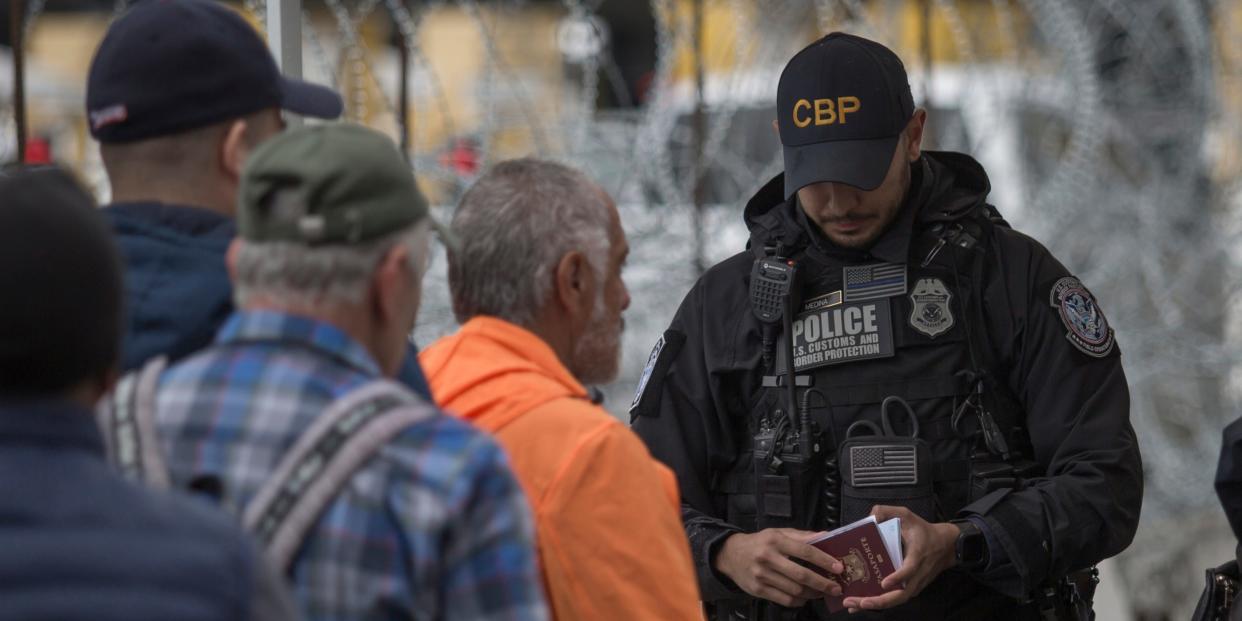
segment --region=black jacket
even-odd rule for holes
[[[229,517],[199,500],[174,493],[156,493],[133,484],[107,469],[102,438],[90,409],[63,400],[0,401],[0,517],[0,621],[28,621],[32,619],[92,619],[100,621],[220,621],[292,619],[296,617],[282,581],[261,567],[260,551]]]
[[[982,327],[991,345],[992,373],[1020,405],[1030,443],[1028,451],[1042,472],[1018,490],[998,493],[956,510],[956,517],[979,516],[1002,558],[968,580],[1013,598],[1023,598],[1043,582],[1117,554],[1131,542],[1137,526],[1142,494],[1142,471],[1137,441],[1129,420],[1128,389],[1116,347],[1111,343],[1092,352],[1075,343],[1056,305],[1053,288],[1070,274],[1039,242],[998,224],[984,240]],[[651,373],[635,401],[633,427],[654,453],[677,473],[683,499],[683,518],[696,563],[704,600],[709,603],[745,598],[738,588],[711,568],[712,556],[726,536],[749,528],[727,522],[728,506],[719,483],[751,449],[752,411],[764,400],[761,328],[748,303],[749,277],[755,255],[748,249],[713,267],[691,288],[665,335],[663,351],[650,361]],[[911,190],[897,220],[867,252],[835,247],[812,226],[794,200],[784,201],[781,176],[768,183],[744,210],[753,248],[781,242],[787,250],[808,249],[819,256],[821,266],[908,262],[915,239],[931,228],[981,207],[990,188],[985,172],[972,158],[959,154],[927,152],[913,167]],[[899,347],[895,357],[864,363],[900,375],[910,357]],[[893,322],[904,322],[910,308],[904,299],[893,298]],[[897,611],[919,608],[919,598],[884,618],[906,616]]]

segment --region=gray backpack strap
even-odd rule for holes
[[[436,415],[437,409],[390,380],[376,380],[350,392],[332,403],[298,439],[282,458],[275,471],[245,508],[242,524],[265,546],[270,563],[282,571],[287,570],[307,534],[326,508],[353,474],[396,435],[413,424]]]
[[[110,461],[116,470],[129,479],[157,489],[167,489],[169,485],[169,473],[162,454],[156,428],[155,400],[159,379],[167,365],[167,358],[160,356],[149,361],[139,370],[125,376],[100,404],[97,416],[107,447]]]

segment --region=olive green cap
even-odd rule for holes
[[[418,188],[412,170],[392,140],[381,133],[356,124],[332,123],[291,129],[264,143],[247,160],[240,185],[238,209],[239,233],[243,239],[256,242],[298,242],[309,246],[364,243],[413,225],[430,216],[428,203]],[[432,219],[432,225],[448,243],[444,228]]]

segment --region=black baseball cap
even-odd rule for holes
[[[102,143],[124,143],[181,132],[244,116],[266,108],[281,108],[302,115],[325,119],[338,118],[344,106],[341,97],[334,90],[283,76],[259,33],[235,11],[215,0],[140,0],[110,26],[92,61],[88,79],[86,105],[92,135]]]
[[[785,165],[785,192],[787,199],[808,184],[837,181],[869,191],[878,187],[886,176],[901,134],[914,112],[913,100],[904,66],[893,52],[881,44],[846,33],[834,32],[818,40],[797,53],[787,64],[780,77],[777,96],[778,123]]]

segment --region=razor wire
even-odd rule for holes
[[[1140,433],[1148,475],[1147,531],[1186,512],[1217,511],[1208,483],[1220,426],[1237,415],[1242,389],[1242,253],[1242,105],[1220,95],[1242,96],[1242,49],[1238,21],[1218,17],[1234,7],[1228,0],[922,0],[954,56],[931,65],[920,50],[899,50],[935,110],[960,114],[963,134],[941,146],[975,153],[991,173],[998,207],[1022,230],[1043,241],[1095,290],[1118,331],[1135,399],[1132,418]],[[687,269],[688,229],[707,226],[715,259],[739,249],[745,238],[739,213],[748,193],[782,169],[781,149],[750,154],[732,140],[758,118],[770,123],[778,73],[791,55],[817,34],[844,29],[891,44],[900,43],[907,2],[847,0],[703,0],[706,8],[733,16],[732,28],[712,30],[703,135],[692,135],[693,91],[679,66],[693,48],[689,0],[650,0],[632,6],[653,16],[655,59],[643,105],[621,111],[598,108],[603,85],[630,98],[609,40],[553,80],[523,74],[523,49],[502,49],[498,42],[511,27],[504,18],[531,6],[519,0],[305,0],[302,24],[306,64],[344,90],[351,118],[389,129],[387,122],[403,114],[382,78],[391,49],[367,37],[365,25],[388,22],[418,79],[419,101],[435,113],[437,128],[418,121],[409,128],[410,158],[419,176],[451,187],[439,200],[451,206],[473,177],[442,157],[454,139],[471,138],[482,163],[531,152],[589,169],[618,200],[631,238],[652,267],[632,267],[635,295],[622,386],[634,384],[635,365],[676,308],[665,292],[643,293],[665,273],[677,273],[676,286],[689,285],[696,275]],[[432,12],[457,10],[468,20],[482,63],[470,94],[478,112],[472,115],[453,103],[449,78],[439,72],[425,43]],[[1183,553],[1143,533],[1123,561],[1137,607],[1147,612],[1174,611],[1184,604],[1184,584],[1154,589],[1153,573]],[[418,331],[420,342],[451,330],[452,320],[438,260]],[[563,17],[593,24],[606,0],[561,0]],[[696,210],[693,196],[698,182],[737,191],[722,204]],[[31,0],[25,24],[28,34],[46,14],[46,0]],[[0,109],[0,142],[12,143],[12,114]],[[265,0],[244,0],[245,9],[263,23]],[[500,138],[517,133],[527,138],[516,147]],[[995,27],[975,28],[981,13]],[[757,100],[743,96],[756,88],[767,92]],[[415,120],[431,116],[427,109],[415,109]]]

